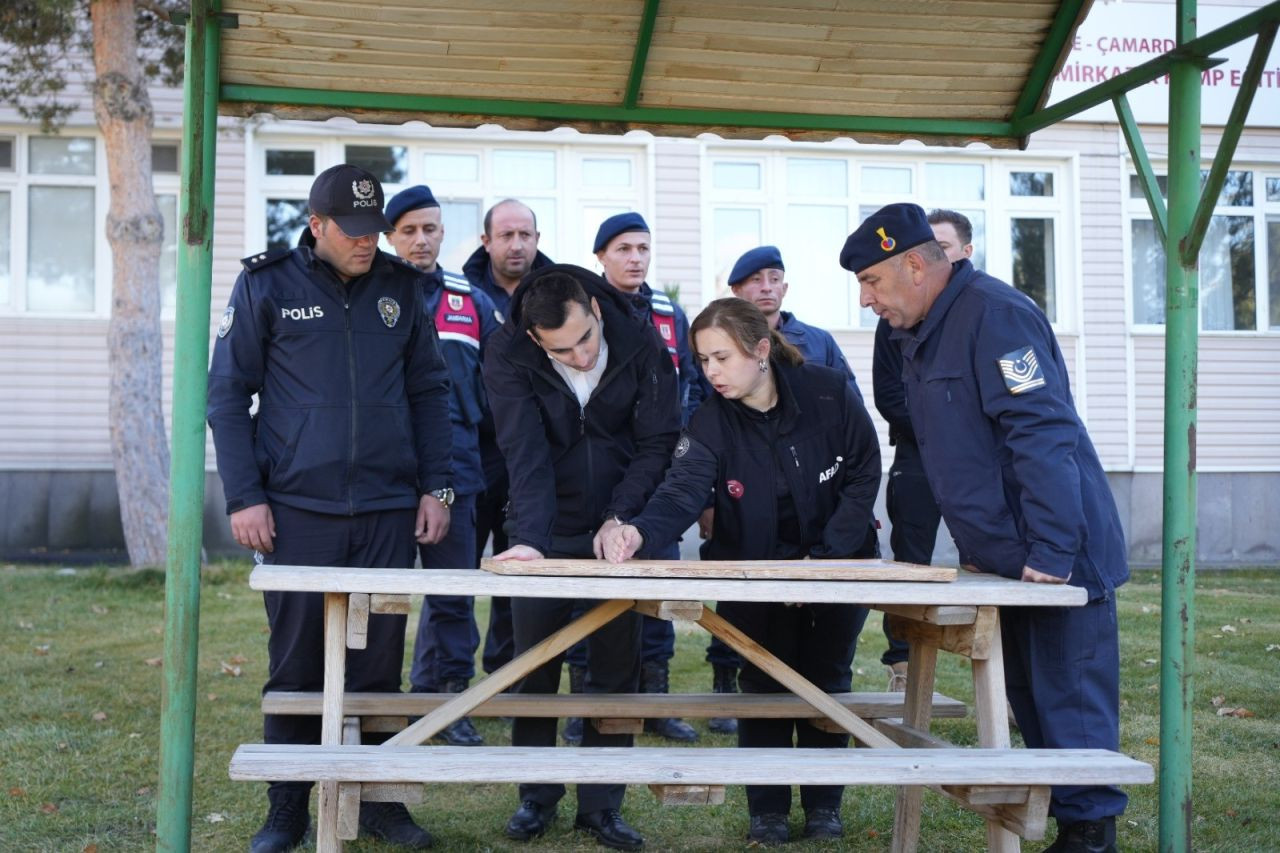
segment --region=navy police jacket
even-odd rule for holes
[[[825,365],[845,373],[846,378],[859,402],[863,403],[863,399],[854,374],[840,348],[830,333],[823,329],[799,321],[791,312],[780,311],[777,329],[785,339],[796,347],[804,357],[806,363]]]
[[[893,331],[892,338],[902,346],[903,373],[911,419],[930,485],[957,546],[961,562],[1004,577],[1019,578],[1025,565],[1088,589],[1091,599],[1103,598],[1128,578],[1125,543],[1115,502],[1096,452],[1073,404],[1066,365],[1048,320],[1028,297],[963,260],[954,264],[950,280],[917,328]]]
[[[463,277],[437,268],[433,273],[424,273],[424,307],[436,328],[443,357],[448,367],[452,392],[449,404],[453,446],[453,487],[459,495],[477,494],[484,490],[486,483],[482,468],[479,434],[479,427],[489,412],[481,372],[482,351],[489,337],[502,323],[490,297],[473,287]]]
[[[653,328],[637,325],[623,296],[600,277],[576,265],[552,265],[529,275],[513,295],[510,315],[485,350],[484,377],[497,432],[498,447],[505,459],[510,480],[508,518],[509,543],[530,545],[545,554],[552,552],[553,539],[566,540],[594,533],[607,517],[636,515],[661,480],[680,430],[675,371]],[[609,355],[605,371],[586,405],[582,407],[547,355],[522,328],[521,301],[530,283],[553,271],[573,275],[600,306]]]
[[[705,506],[708,492],[714,489],[714,526],[703,555],[705,559],[771,559],[777,544],[777,477],[784,478],[798,517],[801,545],[807,557],[828,559],[875,556],[878,551],[872,510],[880,484],[881,464],[878,439],[870,417],[841,372],[819,365],[787,366],[773,360],[779,403],[770,416],[778,418],[775,432],[761,428],[763,414],[714,393],[694,415],[676,447],[664,481],[639,515],[629,520],[642,533],[645,543],[673,541],[696,519]]]
[[[410,265],[379,250],[368,273],[343,284],[332,268],[305,246],[245,258],[217,333],[209,376],[207,420],[212,430],[228,513],[270,501],[314,512],[344,515],[417,506],[423,493],[450,485],[451,443],[447,429],[449,382],[434,328],[422,305],[422,274]],[[251,415],[250,404],[257,393],[259,409]]]
[[[703,399],[709,395],[710,389],[694,359],[689,339],[689,323],[686,313],[663,292],[654,290],[645,282],[636,293],[621,292],[630,305],[633,316],[641,323],[652,326],[658,330],[665,351],[670,355],[678,373],[678,393],[682,416],[682,424],[686,424]]]

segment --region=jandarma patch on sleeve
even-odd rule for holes
[[[1001,356],[997,361],[1003,378],[1010,393],[1017,395],[1045,386],[1046,382],[1034,348],[1029,345]]]

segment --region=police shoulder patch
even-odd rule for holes
[[[286,257],[291,253],[291,249],[284,247],[253,255],[241,259],[242,266],[248,271],[254,271],[263,267],[279,261]]]
[[[674,458],[680,458],[686,455],[690,449],[691,443],[690,438],[686,435],[682,435],[676,445],[673,454]]]
[[[999,368],[1010,394],[1017,395],[1046,386],[1046,381],[1036,353],[1033,347],[1028,345],[1005,354],[997,360]]]
[[[234,321],[235,307],[229,305],[225,309],[219,324],[217,334],[219,338],[225,338],[231,329]]]

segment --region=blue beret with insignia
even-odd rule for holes
[[[603,221],[599,227],[593,247],[593,253],[598,253],[606,248],[611,241],[620,234],[631,232],[644,232],[648,234],[651,230],[642,216],[635,212],[627,212],[612,216]]]
[[[910,203],[896,203],[885,206],[867,218],[847,239],[840,256],[840,263],[842,267],[856,274],[880,262],[927,242],[935,240],[933,230],[927,220],[925,211],[918,205]]]
[[[779,248],[768,245],[752,249],[743,254],[735,263],[728,278],[728,284],[733,287],[761,269],[774,269],[785,270]]]
[[[400,217],[411,211],[425,208],[440,207],[430,188],[425,185],[416,185],[403,190],[395,195],[387,204],[385,213],[388,220],[394,227]]]

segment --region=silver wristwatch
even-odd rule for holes
[[[452,487],[445,487],[445,488],[433,490],[427,494],[435,498],[447,509],[450,509],[455,499],[455,493]]]

